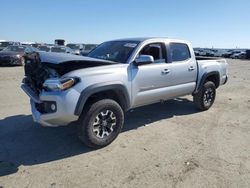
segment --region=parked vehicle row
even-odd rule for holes
[[[249,56],[247,56],[247,51],[249,50],[237,49],[228,49],[230,50],[222,49],[208,49],[196,48],[195,50],[194,48],[195,55],[198,56],[216,57],[220,57],[236,59],[249,59]]]
[[[93,49],[97,46],[96,44],[92,44],[74,43],[70,43],[66,45],[66,41],[63,39],[56,39],[54,44],[50,44],[33,42],[21,42],[23,43],[11,41],[0,40],[0,51],[7,47],[11,45],[15,45],[30,46],[34,47],[42,51],[49,52],[57,51],[60,53],[69,53],[77,55],[86,55]]]
[[[20,43],[19,42],[9,41],[0,41],[0,51],[7,47],[11,45],[20,45]]]
[[[72,49],[73,50],[73,54],[85,56],[97,46],[96,44],[82,44],[70,43],[66,45],[68,47]]]
[[[24,65],[24,60],[23,55],[24,57],[25,53],[42,51],[43,52],[65,53],[70,54],[86,56],[96,45],[92,45],[74,44],[70,44],[67,46],[58,46],[42,44],[37,45],[37,48],[33,47],[33,45],[25,44],[21,44],[13,42],[7,42],[3,41],[5,42],[0,42],[0,46],[4,47],[2,51],[0,51],[0,65]],[[15,45],[10,45],[10,44],[14,44]]]
[[[60,46],[46,45],[42,45],[37,48],[41,51],[48,52],[66,53],[68,53],[76,55],[81,55],[85,56],[93,49],[98,45],[92,44],[78,44],[70,43],[65,46],[59,45]]]
[[[245,59],[247,58],[246,53],[247,50],[229,50],[229,51],[221,55],[226,58],[239,59]]]

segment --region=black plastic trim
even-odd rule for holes
[[[120,83],[112,83],[108,82],[106,83],[100,83],[89,86],[81,92],[80,96],[78,100],[76,108],[74,114],[78,116],[81,114],[85,104],[89,97],[91,97],[91,95],[101,92],[109,90],[121,91],[124,95],[125,96],[124,101],[125,99],[124,106],[126,112],[130,107],[130,98],[127,90],[124,85],[123,85]]]
[[[199,84],[199,86],[197,86],[197,88],[194,93],[195,94],[199,92],[202,88],[202,87],[204,84],[206,80],[209,76],[216,75],[216,76],[219,80],[220,83],[220,75],[218,71],[213,71],[208,73],[204,73],[204,75],[203,75]],[[219,82],[218,85],[219,87]]]

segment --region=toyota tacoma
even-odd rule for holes
[[[95,148],[101,148],[111,143],[118,135],[122,129],[124,122],[124,113],[129,110],[138,107],[187,95],[193,95],[194,104],[200,109],[204,111],[209,109],[214,103],[216,94],[216,89],[227,82],[227,65],[226,60],[222,59],[208,58],[203,57],[201,58],[195,57],[193,49],[190,43],[186,41],[166,38],[135,38],[131,39],[122,39],[102,43],[98,46],[85,57],[68,54],[37,52],[25,54],[25,75],[21,87],[30,98],[32,113],[34,121],[42,125],[51,127],[63,125],[67,125],[73,122],[77,123],[79,127],[79,137],[87,146]]]

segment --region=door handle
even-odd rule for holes
[[[192,66],[190,66],[188,70],[191,71],[195,70],[196,69]]]
[[[164,69],[163,71],[162,69],[162,74],[166,74],[170,73],[170,70],[168,69]]]

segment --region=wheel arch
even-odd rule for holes
[[[97,97],[99,99],[109,98],[115,100],[121,106],[124,111],[126,111],[130,109],[130,99],[129,94],[125,86],[121,83],[100,83],[96,84],[89,86],[82,91],[78,100],[75,111],[75,115],[80,116],[86,104],[92,99]]]
[[[216,88],[218,88],[220,84],[220,73],[217,71],[211,71],[213,72],[206,73],[202,76],[201,80],[197,87],[196,91],[193,93],[195,94],[199,92],[206,81],[211,81],[215,84]]]

